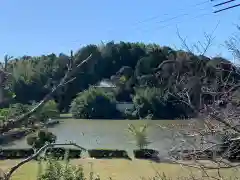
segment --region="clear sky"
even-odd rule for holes
[[[111,40],[120,41],[130,41],[134,42],[138,41],[145,42],[154,42],[163,45],[180,48],[181,44],[176,32],[178,27],[179,31],[182,36],[187,38],[189,44],[199,41],[203,41],[204,32],[212,32],[219,22],[219,24],[214,33],[215,39],[212,46],[209,50],[208,55],[212,56],[220,54],[231,59],[231,54],[223,47],[224,43],[236,30],[235,24],[240,24],[240,7],[229,10],[216,14],[210,13],[214,10],[212,1],[199,0],[117,0],[37,0],[0,0],[0,58],[7,54],[15,56],[30,55],[40,55],[50,53],[69,53],[70,49],[77,50],[82,46],[90,43],[99,44],[101,41],[106,42]],[[217,0],[214,2],[223,2],[218,0]],[[239,4],[240,0],[236,0]]]

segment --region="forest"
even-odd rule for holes
[[[57,109],[62,113],[66,113],[71,112],[75,118],[94,119],[116,119],[120,118],[137,119],[141,118],[160,119],[165,119],[188,118],[196,116],[196,110],[199,111],[206,105],[221,99],[222,95],[227,93],[231,97],[231,101],[238,105],[239,89],[237,85],[240,78],[239,69],[228,60],[221,57],[216,57],[210,58],[203,55],[198,55],[182,50],[175,50],[170,47],[153,44],[122,42],[116,43],[112,41],[105,44],[96,45],[92,44],[83,47],[73,54],[73,57],[66,54],[51,54],[39,56],[29,56],[25,55],[19,58],[14,58],[9,56],[5,56],[1,64],[1,69],[0,82],[2,87],[0,90],[0,105],[2,109],[18,104],[29,106],[41,101],[64,76],[68,68],[69,62],[76,65],[91,55],[91,60],[75,73],[74,78],[55,93],[52,98],[56,103]],[[93,87],[102,80],[110,80],[116,87],[113,91],[109,92]],[[134,108],[128,109],[123,113],[118,112],[116,108],[116,102],[123,102],[133,102]]]

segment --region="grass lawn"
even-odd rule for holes
[[[134,180],[139,179],[143,177],[147,178],[155,176],[157,172],[161,174],[164,172],[169,178],[175,179],[180,176],[181,177],[186,177],[190,175],[191,170],[196,176],[200,174],[195,168],[195,170],[188,168],[182,168],[181,166],[177,165],[161,163],[154,163],[149,161],[143,160],[135,160],[131,161],[127,160],[110,160],[82,159],[77,160],[73,160],[70,162],[74,165],[82,165],[84,169],[85,176],[88,178],[91,171],[91,162],[93,166],[93,170],[94,174],[100,175],[101,179],[109,179],[110,176],[114,180]],[[12,180],[35,180],[36,178],[38,166],[36,161],[31,161],[33,162],[28,163],[20,168],[13,176]],[[4,161],[0,161],[0,168],[6,171],[10,167],[19,161],[13,160],[6,160]],[[228,169],[230,170],[221,170],[224,177],[232,177],[236,176],[236,171],[234,175],[234,170]],[[214,176],[217,172],[212,172],[210,173]]]

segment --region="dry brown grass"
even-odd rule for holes
[[[88,177],[91,170],[91,164],[92,162],[94,174],[100,175],[101,179],[109,179],[110,177],[114,180],[138,180],[142,177],[148,178],[154,176],[158,173],[163,174],[163,171],[169,178],[175,179],[178,177],[185,177],[189,176],[191,171],[193,172],[195,176],[201,175],[196,169],[184,168],[178,165],[169,164],[163,163],[155,163],[145,160],[135,160],[131,161],[127,160],[110,160],[88,159],[81,159],[77,160],[73,160],[70,162],[74,165],[83,165],[85,175]],[[38,165],[36,161],[31,161],[31,162],[23,166],[18,170],[16,172],[13,176],[12,180],[35,180],[37,175]],[[6,171],[10,167],[17,163],[17,160],[6,160],[4,161],[0,161],[0,168]],[[226,177],[235,177],[237,173],[232,170],[225,170],[221,173]],[[216,172],[211,172],[212,176],[216,175]]]

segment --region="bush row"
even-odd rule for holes
[[[26,158],[34,154],[34,150],[31,148],[27,148],[25,149],[4,149],[0,150],[0,159],[19,159]],[[51,157],[58,159],[63,159],[66,153],[67,153],[69,159],[77,158],[81,158],[81,150],[79,149],[74,149],[56,148],[50,148],[46,150],[46,156],[48,157],[52,156]]]
[[[96,158],[118,158],[131,159],[128,155],[127,151],[123,150],[107,149],[92,149],[88,150],[89,157]],[[81,152],[83,152],[79,149],[68,149],[60,147],[57,147],[53,148],[48,148],[45,153],[46,157],[52,157],[58,159],[63,159],[66,154],[69,159],[77,158],[81,158]],[[16,159],[25,158],[30,156],[34,154],[34,150],[31,148],[27,149],[4,149],[0,151],[0,159]],[[141,150],[134,150],[134,156],[135,158],[146,159],[152,159],[158,155],[158,151],[150,149],[143,149]]]
[[[94,158],[101,159],[122,158],[127,159],[131,159],[128,155],[128,154],[125,150],[105,149],[92,149],[88,150],[89,157]],[[73,149],[54,147],[56,148],[50,148],[46,150],[46,157],[52,157],[56,159],[63,159],[67,155],[68,159],[74,159],[81,158],[81,156],[82,150],[78,149]],[[179,151],[171,155],[174,155],[176,159],[186,160],[199,159],[205,160],[208,159],[213,159],[213,151],[208,150],[208,151],[203,152],[199,151],[193,151],[186,150],[182,151]],[[19,159],[26,158],[34,154],[34,150],[30,148],[26,149],[4,149],[0,150],[0,159]],[[147,159],[156,161],[160,161],[158,157],[159,153],[157,150],[149,149],[138,149],[133,151],[134,155],[134,158],[139,159]],[[239,157],[233,157],[231,156],[227,158],[230,159],[228,160],[235,161],[240,160]],[[218,156],[222,153],[218,152],[215,154]]]
[[[155,150],[151,149],[137,149],[139,150],[134,150],[133,153],[134,153],[134,157],[140,159],[145,159],[158,160],[158,156],[159,152]]]
[[[0,158],[1,160],[6,159],[17,159],[26,158],[34,154],[34,150],[29,148],[30,149],[4,149],[0,150]]]
[[[52,157],[58,159],[64,159],[64,158],[67,154],[68,159],[74,159],[81,158],[81,154],[82,150],[80,149],[73,149],[57,148],[50,148],[46,150],[46,154],[44,154],[48,157]]]
[[[127,152],[124,150],[119,150],[103,149],[91,149],[87,151],[89,152],[88,153],[90,157],[95,158],[123,158],[130,159],[130,157],[129,157]]]

